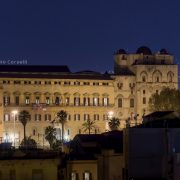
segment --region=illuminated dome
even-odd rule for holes
[[[146,46],[142,46],[138,48],[136,52],[136,54],[150,55],[152,55],[152,54],[151,50],[147,47]]]
[[[116,51],[115,54],[127,54],[125,50],[124,49],[120,49]]]
[[[163,48],[163,49],[160,50],[160,54],[169,54],[167,50]]]

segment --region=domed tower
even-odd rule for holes
[[[114,53],[114,72],[116,75],[119,71],[120,67],[126,67],[127,65],[127,54],[125,50],[124,49],[120,49]]]
[[[142,46],[138,48],[136,52],[136,54],[150,55],[152,55],[152,53],[150,49],[151,48],[149,48],[146,46]]]

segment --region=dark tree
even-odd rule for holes
[[[120,124],[120,120],[117,118],[114,117],[110,119],[108,123],[110,130],[117,130],[119,128]]]
[[[149,103],[149,107],[150,111],[154,112],[155,111],[176,111],[180,112],[180,91],[179,91],[176,89],[165,88],[159,93],[154,93],[150,98]]]
[[[29,120],[30,122],[30,115],[28,111],[24,110],[20,112],[19,115],[19,120],[22,124],[24,128],[24,144],[26,144],[26,126],[28,122]]]

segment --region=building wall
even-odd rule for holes
[[[126,169],[128,172],[128,177],[131,178],[166,178],[173,174],[172,167],[173,166],[171,161],[174,156],[176,152],[179,152],[179,144],[178,142],[180,131],[178,128],[172,128],[168,129],[160,128],[131,128],[124,130],[124,149],[126,162],[125,163]],[[179,168],[178,163],[175,163],[175,169],[178,177],[177,169]]]
[[[7,180],[12,179],[25,180],[23,179],[30,180],[34,180],[38,179],[49,180],[49,179],[53,180],[57,180],[58,178],[58,168],[59,160],[57,159],[40,159],[42,160],[36,159],[33,159],[29,160],[1,160],[0,163],[0,179]]]
[[[157,53],[148,55],[142,53],[140,54],[115,54],[114,67],[115,74],[110,75],[112,79],[107,80],[106,78],[100,80],[92,78],[67,79],[19,78],[0,78],[0,106],[0,136],[6,141],[13,141],[15,131],[16,146],[23,139],[23,129],[21,124],[17,121],[14,122],[12,111],[16,109],[19,113],[22,110],[27,110],[31,115],[31,120],[27,125],[27,136],[31,136],[37,141],[39,145],[44,146],[48,145],[44,138],[44,131],[47,126],[52,125],[51,122],[55,117],[57,112],[64,109],[70,115],[66,124],[65,125],[65,139],[68,140],[72,139],[78,133],[85,133],[82,127],[85,115],[89,115],[89,119],[93,120],[96,119],[96,127],[93,131],[93,133],[102,133],[109,129],[107,119],[114,116],[120,119],[120,129],[125,128],[129,122],[132,126],[142,122],[142,116],[149,113],[148,103],[151,93],[160,92],[163,87],[178,88],[178,66],[174,64],[174,57],[169,54],[161,54]],[[74,97],[80,97],[80,105],[76,106],[74,104]],[[121,74],[121,73],[122,68],[127,68],[133,73]],[[83,104],[83,98],[86,97],[90,99],[89,105],[87,106]],[[3,102],[5,96],[10,97],[10,104],[6,105]],[[99,105],[93,105],[93,98],[99,98]],[[107,106],[102,104],[103,98],[108,98],[109,102]],[[61,103],[58,105],[55,104],[57,95],[61,99]],[[52,117],[50,122],[45,120],[45,115],[48,114]],[[30,105],[25,104],[25,99],[28,95],[30,99]],[[41,120],[35,120],[35,114],[41,114]],[[19,105],[16,106],[15,99],[18,95],[19,99]],[[46,97],[49,97],[50,104],[46,105]],[[36,104],[36,97],[39,96],[39,105]],[[55,124],[54,127],[61,129],[61,125]],[[71,98],[68,106],[66,103],[67,98]],[[6,113],[9,117],[9,120],[5,120]],[[79,114],[80,120],[74,117]],[[134,102],[132,106],[132,101]]]
[[[97,160],[75,160],[73,161],[68,161],[67,164],[67,170],[66,172],[67,180],[71,180],[72,176],[77,176],[75,177],[79,180],[84,180],[84,173],[88,173],[90,174],[90,178],[86,180],[98,180],[98,167]]]

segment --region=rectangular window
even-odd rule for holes
[[[41,115],[39,114],[35,114],[35,121],[41,121]]]
[[[93,82],[93,86],[99,86],[99,82]]]
[[[40,97],[38,95],[35,99],[35,103],[38,104],[40,103]]]
[[[103,120],[108,120],[108,115],[106,114],[103,115]]]
[[[80,114],[75,114],[74,116],[74,120],[80,120]]]
[[[84,114],[84,120],[89,120],[90,118],[89,114]]]
[[[98,97],[94,97],[93,100],[93,106],[99,106],[99,98]]]
[[[67,107],[70,103],[70,99],[71,98],[67,97],[65,99],[65,104]]]
[[[55,99],[55,104],[58,105],[60,104],[60,99],[61,98],[57,97]]]
[[[4,96],[4,106],[6,106],[10,105],[10,97],[8,96]]]
[[[78,174],[76,172],[72,172],[70,176],[71,176],[70,179],[71,180],[78,180]]]
[[[51,115],[49,114],[45,114],[45,121],[51,121]]]
[[[65,80],[64,85],[70,85],[70,82],[68,81],[66,81]]]
[[[6,113],[5,115],[4,113],[4,121],[10,121],[10,115]]]
[[[25,104],[28,105],[30,104],[30,98],[31,97],[27,96],[25,98]]]
[[[86,97],[84,97],[83,102],[84,106],[89,106],[90,104],[90,98]]]
[[[122,108],[122,98],[119,98],[118,101],[118,107]]]
[[[90,85],[90,83],[88,82],[84,82],[83,85]]]
[[[146,99],[147,98],[143,97],[143,104],[146,104]]]
[[[67,114],[67,120],[71,121],[69,120],[71,120],[71,115],[69,114]]]
[[[99,120],[99,114],[94,114],[94,120]]]
[[[108,86],[109,84],[110,83],[105,83],[105,82],[101,84],[104,86]]]
[[[83,180],[91,180],[91,173],[90,172],[87,172],[83,173]]]
[[[19,96],[16,96],[15,99],[15,104],[18,105],[19,105]]]
[[[134,108],[134,99],[132,97],[130,100],[130,108]]]
[[[75,97],[74,100],[74,105],[76,106],[80,106],[80,98],[79,97]]]
[[[46,101],[45,99],[47,105],[51,104],[50,103],[50,97],[46,97]]]
[[[81,82],[78,81],[74,82],[74,85],[80,85],[80,83]]]
[[[103,106],[108,106],[109,104],[109,98],[105,97],[103,99]]]

